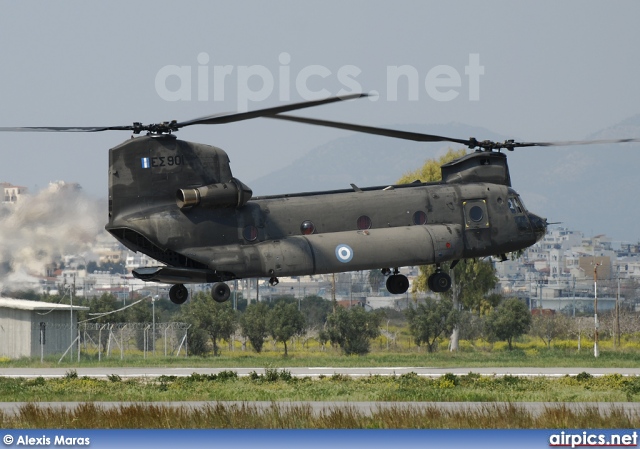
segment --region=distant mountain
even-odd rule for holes
[[[562,222],[564,226],[580,231],[587,235],[606,234],[616,241],[636,242],[640,240],[640,209],[634,204],[640,192],[640,143],[635,143],[520,149],[509,158],[513,186],[523,197],[528,208],[547,217],[550,222]],[[618,124],[585,137],[586,140],[610,139],[640,137],[640,115],[628,119]]]
[[[640,238],[640,207],[635,203],[640,191],[640,143],[619,144],[561,147],[542,147],[522,148],[508,153],[512,183],[530,210],[572,229],[580,231],[587,235],[606,234],[615,240],[637,242]],[[437,158],[448,148],[459,148],[461,145],[442,143],[425,144],[355,133],[350,136],[338,139],[316,148],[290,164],[268,175],[248,183],[256,195],[261,195],[348,188],[351,183],[361,186],[394,184],[405,172],[419,168],[426,159]],[[507,138],[485,129],[457,123],[443,125],[415,125],[390,128],[462,138],[475,137],[479,139],[503,140]],[[586,137],[586,139],[607,139],[631,137],[640,137],[640,114]]]
[[[391,138],[356,133],[350,136],[337,139],[314,149],[289,165],[249,183],[255,195],[275,194],[349,188],[351,183],[361,186],[372,186],[393,184],[404,174],[421,166],[425,160],[439,156],[449,148],[460,148],[458,144],[438,143],[426,144]],[[416,125],[402,126],[402,130],[463,138],[474,136],[480,139],[502,140],[505,138],[484,129],[455,123],[444,125]],[[386,128],[401,129],[396,126],[391,125]]]

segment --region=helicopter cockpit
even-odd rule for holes
[[[546,220],[532,213],[528,212],[519,196],[513,192],[513,193],[507,200],[507,204],[514,217],[515,222],[519,231],[525,233],[533,232],[536,237],[536,241],[540,240],[546,233]]]

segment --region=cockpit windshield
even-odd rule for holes
[[[509,197],[508,200],[508,206],[511,212],[518,215],[523,214],[527,211],[526,210],[523,204],[519,198],[514,196],[515,197]]]

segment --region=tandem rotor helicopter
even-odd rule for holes
[[[133,275],[141,280],[172,284],[169,299],[178,305],[188,299],[187,283],[213,283],[211,294],[215,301],[224,302],[231,296],[227,281],[245,278],[268,278],[273,286],[280,276],[314,275],[380,268],[387,277],[386,286],[391,294],[404,294],[410,286],[407,277],[399,272],[400,266],[435,265],[436,269],[427,282],[432,291],[445,293],[451,286],[451,277],[440,268],[444,261],[454,266],[462,259],[500,256],[529,247],[546,235],[547,221],[526,209],[518,194],[512,187],[505,154],[499,151],[522,147],[640,141],[636,139],[558,142],[498,142],[461,139],[283,115],[287,112],[362,97],[367,94],[354,94],[239,113],[207,116],[189,121],[102,127],[3,127],[0,131],[96,132],[114,130],[124,130],[147,135],[130,139],[109,150],[109,220],[105,229],[129,249],[146,254],[165,265],[135,268]],[[253,197],[250,188],[232,175],[228,154],[215,146],[178,140],[173,133],[186,126],[223,124],[260,117],[274,118],[423,142],[455,142],[477,150],[441,167],[442,182],[360,188],[352,184],[352,189]]]

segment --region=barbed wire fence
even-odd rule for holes
[[[43,350],[47,339],[48,341],[64,340],[68,346],[60,358],[59,363],[67,356],[80,362],[83,357],[95,358],[99,361],[116,357],[122,360],[126,357],[140,357],[147,358],[156,356],[169,357],[188,357],[187,337],[191,325],[183,322],[153,323],[138,323],[134,322],[118,323],[106,323],[82,322],[72,327],[70,323],[47,323],[46,330],[46,339],[40,338],[40,345]],[[42,332],[40,323],[33,322],[31,331]],[[71,331],[75,337],[69,345],[69,336]],[[41,349],[41,361],[44,353]]]

